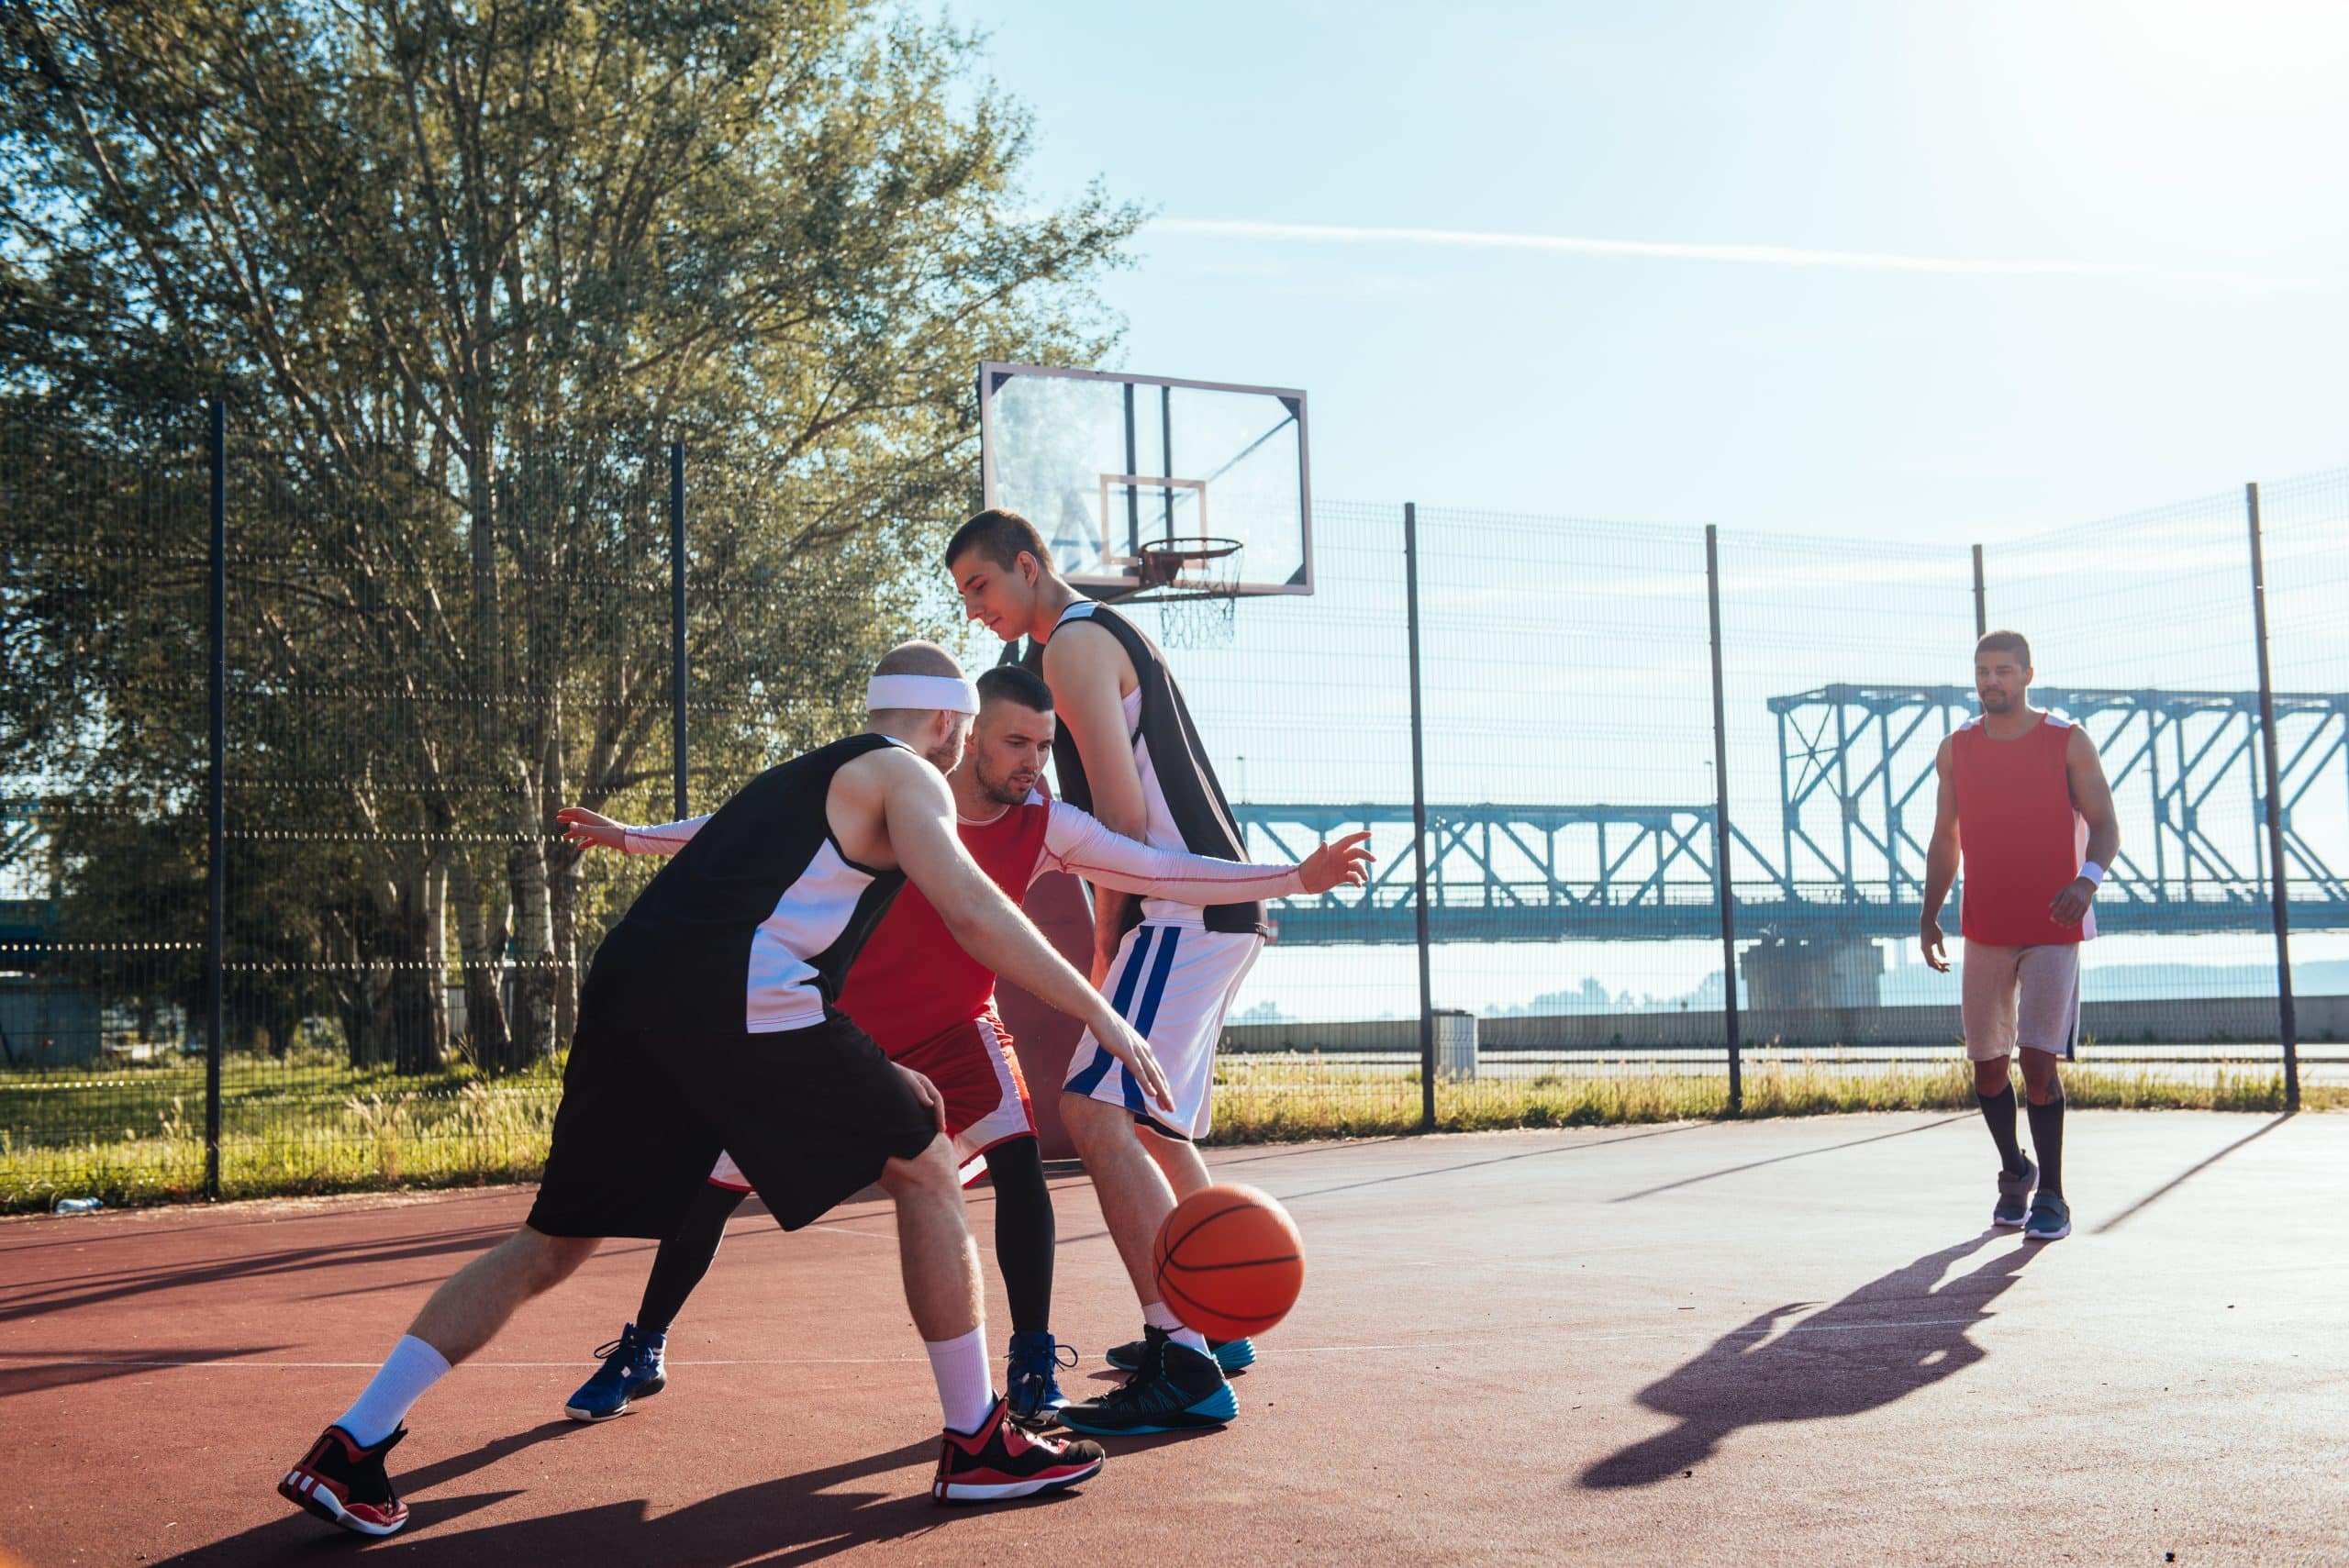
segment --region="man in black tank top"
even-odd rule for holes
[[[1193,1142],[1210,1127],[1214,1054],[1231,998],[1262,947],[1265,915],[1261,904],[1188,907],[1096,887],[1094,981],[1149,1041],[1168,1075],[1173,1110],[1157,1109],[1104,1042],[1087,1036],[1072,1059],[1060,1108],[1093,1182],[1143,1310],[1143,1339],[1109,1352],[1111,1363],[1134,1372],[1129,1384],[1106,1398],[1063,1409],[1062,1422],[1078,1431],[1125,1434],[1220,1426],[1237,1415],[1237,1401],[1222,1373],[1253,1360],[1246,1340],[1214,1347],[1178,1320],[1159,1297],[1152,1251],[1158,1229],[1177,1201],[1210,1183]],[[1241,835],[1163,652],[1121,614],[1086,599],[1058,574],[1039,532],[1018,514],[994,508],[973,517],[950,540],[945,562],[968,614],[1010,644],[1028,638],[1026,660],[1051,685],[1064,741],[1054,749],[1063,795],[1121,835],[1209,857],[1244,861]]]
[[[568,1277],[608,1235],[663,1239],[677,1224],[723,1148],[787,1230],[798,1228],[876,1181],[896,1204],[907,1303],[936,1373],[946,1426],[933,1496],[941,1501],[1000,1499],[1069,1486],[1100,1469],[1098,1445],[1033,1439],[1010,1423],[994,1390],[955,1159],[943,1134],[943,1100],[926,1078],[894,1063],[834,1006],[841,978],[897,888],[910,878],[975,959],[1092,1028],[1162,1106],[1171,1102],[1152,1051],[1032,928],[963,849],[944,774],[960,757],[977,701],[944,651],[917,642],[885,655],[867,690],[870,728],[769,770],[736,794],[654,878],[599,949],[584,986],[544,1178],[526,1226],[436,1290],[364,1392],[279,1482],[280,1494],[308,1511],[362,1534],[390,1535],[407,1519],[384,1467],[407,1409],[440,1376],[486,1343],[519,1305]]]

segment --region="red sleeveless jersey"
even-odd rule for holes
[[[2087,830],[2070,796],[2065,757],[2072,721],[2049,712],[2034,728],[2014,740],[1993,740],[1976,717],[1954,733],[1952,748],[1952,781],[1956,798],[1963,865],[1961,920],[1964,938],[2004,948],[2075,943],[2095,936],[2093,909],[2075,927],[2055,922],[2048,906],[2078,875],[2085,856]]]
[[[901,890],[849,970],[839,998],[839,1006],[892,1056],[991,1012],[996,974],[961,948],[930,902],[909,881]],[[1022,900],[1043,851],[1051,808],[1049,802],[1030,801],[985,824],[958,823],[961,841],[989,878],[1017,904]]]

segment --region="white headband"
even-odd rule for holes
[[[961,677],[913,674],[882,674],[870,678],[866,696],[868,710],[893,709],[935,709],[975,716],[979,707],[975,685]]]

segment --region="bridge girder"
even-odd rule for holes
[[[1756,938],[1909,938],[1917,926],[1939,742],[1975,711],[1969,686],[1836,684],[1768,700],[1782,740],[1777,853],[1765,855],[1741,824],[1732,824],[1740,935]],[[2149,934],[2258,933],[2270,926],[2256,693],[2044,687],[2033,698],[2080,721],[2098,744],[2127,829],[2099,905],[2105,929]],[[1431,935],[1439,941],[1702,940],[1718,934],[1714,808],[1709,804],[1431,805],[1428,836]],[[1234,810],[1253,846],[1293,857],[1334,833],[1368,827],[1383,856],[1370,886],[1276,906],[1284,943],[1408,942],[1413,934],[1411,810],[1407,805],[1245,805]],[[2349,695],[2291,693],[2275,696],[2291,920],[2298,929],[2349,929],[2349,870],[2330,863],[2297,817],[2334,810],[2349,823]]]

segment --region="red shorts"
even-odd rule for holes
[[[882,1042],[891,1060],[930,1079],[945,1099],[947,1126],[966,1185],[985,1169],[981,1156],[989,1149],[1014,1138],[1035,1135],[1029,1094],[1009,1036],[992,1013],[954,1026],[930,1039],[904,1048]],[[746,1192],[751,1188],[729,1155],[722,1153],[709,1177],[711,1184]]]

